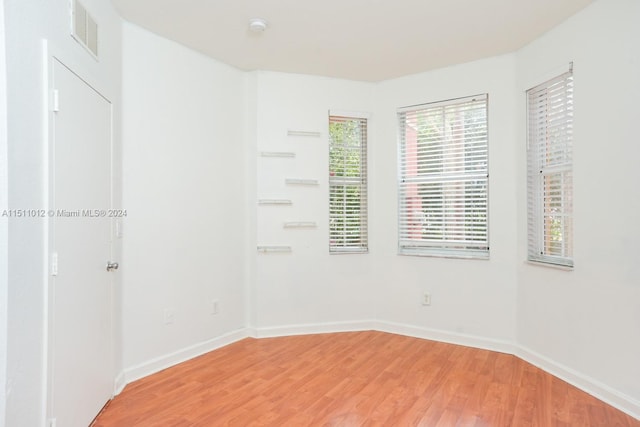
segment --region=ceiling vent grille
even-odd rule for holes
[[[72,5],[72,36],[90,52],[93,56],[98,57],[98,27],[96,22],[83,5],[77,0],[73,0]]]

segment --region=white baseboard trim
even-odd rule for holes
[[[125,380],[125,372],[121,371],[116,377],[114,381],[114,391],[113,395],[116,396],[121,393],[124,388],[127,384]]]
[[[242,329],[233,331],[207,341],[193,345],[169,354],[155,358],[141,364],[125,369],[124,373],[124,377],[127,384],[175,365],[191,359],[211,351],[225,346],[250,336],[247,329]]]
[[[263,338],[287,336],[313,334],[344,332],[351,332],[373,330],[374,322],[365,320],[366,321],[356,321],[332,322],[313,324],[289,325],[272,327],[258,328],[251,329],[251,336],[257,338]]]
[[[514,353],[515,348],[512,342],[507,341],[475,336],[436,329],[425,328],[399,323],[380,321],[375,321],[373,330],[401,335],[453,344],[505,353],[510,354]]]
[[[552,360],[529,349],[523,346],[518,346],[514,354],[525,361],[561,379],[595,397],[639,420],[640,420],[640,402],[631,397],[612,388],[590,377]]]

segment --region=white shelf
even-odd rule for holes
[[[264,151],[260,152],[260,157],[273,158],[295,158],[296,154],[293,152],[275,152]]]
[[[257,251],[261,253],[288,253],[292,252],[292,250],[291,246],[273,245],[260,245],[258,246],[257,247]]]
[[[292,200],[288,199],[259,199],[258,201],[258,205],[268,206],[269,205],[281,205],[283,206],[292,205]]]
[[[321,132],[316,131],[312,131],[292,130],[288,130],[287,133],[288,136],[310,137],[321,137]]]
[[[285,182],[288,185],[296,185],[311,186],[315,186],[319,184],[318,180],[312,179],[287,178],[286,177]]]
[[[295,229],[301,229],[305,228],[307,229],[312,228],[316,228],[317,227],[317,223],[312,221],[292,221],[290,222],[285,222],[283,225],[284,228]]]

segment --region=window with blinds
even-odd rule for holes
[[[424,255],[481,258],[489,258],[488,220],[488,94],[404,108],[398,110],[399,128],[399,210],[398,214],[399,230],[399,253],[409,255]]]
[[[348,117],[329,115],[329,211],[330,253],[362,253],[368,251],[367,177],[367,118]]]
[[[571,70],[559,76],[527,91],[528,107],[528,174],[527,178],[528,192],[528,257],[530,261],[573,267],[573,187],[572,180],[573,106],[573,74]]]

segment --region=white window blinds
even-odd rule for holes
[[[488,125],[487,121],[488,95],[483,95],[403,108],[398,111],[399,127],[399,253],[410,255],[426,255],[489,258],[488,223]]]
[[[368,248],[367,176],[367,118],[360,118],[329,115],[329,209],[330,253],[358,253],[367,252]]]
[[[572,173],[573,111],[573,75],[570,71],[527,91],[528,111],[528,260],[573,267],[573,194]]]

